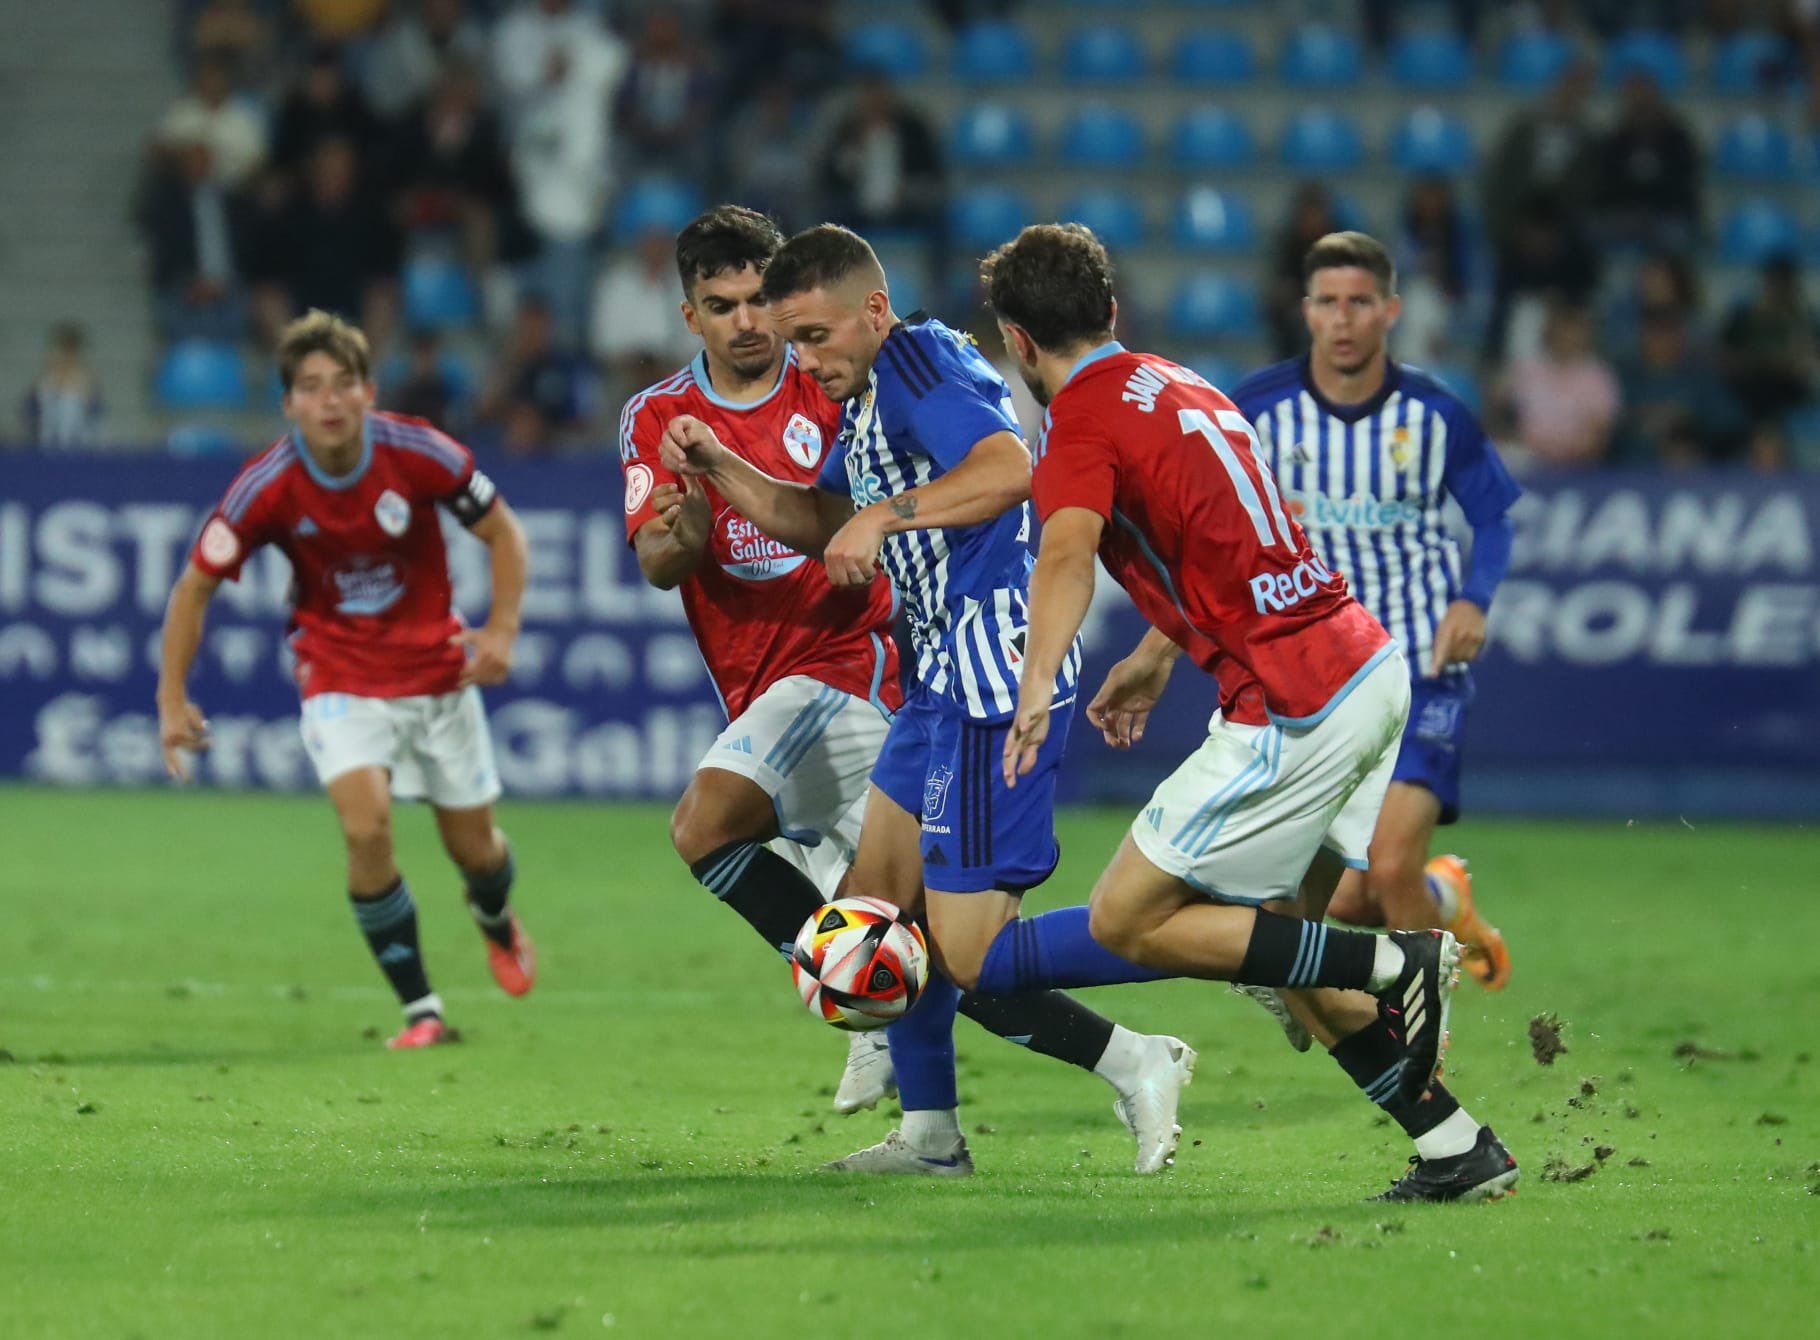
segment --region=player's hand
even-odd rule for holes
[[[177,703],[158,702],[160,740],[167,776],[182,783],[190,778],[180,752],[184,750],[200,751],[208,748],[210,741],[208,723],[200,708],[186,699]]]
[[[863,587],[872,581],[878,570],[878,559],[884,536],[882,520],[869,508],[858,512],[839,529],[826,545],[822,556],[831,583],[837,587]]]
[[[1052,681],[1041,685],[1031,683],[1027,677],[1019,693],[1018,707],[1007,732],[1002,761],[1004,778],[1008,788],[1015,788],[1017,776],[1028,775],[1035,765],[1040,750],[1048,735],[1054,688]]]
[[[670,484],[659,485],[652,491],[651,504],[678,547],[697,552],[706,546],[712,522],[712,509],[705,489],[696,478],[684,474],[681,486]]]
[[[1128,748],[1142,738],[1148,717],[1163,693],[1173,668],[1174,657],[1158,659],[1134,654],[1118,662],[1110,669],[1104,682],[1086,710],[1087,720],[1101,731],[1106,743],[1115,748]]]
[[[717,468],[726,450],[708,424],[690,415],[680,415],[668,422],[660,442],[660,458],[666,468],[680,475],[705,475]]]
[[[1435,635],[1429,674],[1431,678],[1439,678],[1449,665],[1473,661],[1484,645],[1486,632],[1486,613],[1479,606],[1469,600],[1459,599],[1450,604]]]
[[[503,683],[511,671],[513,635],[489,625],[478,629],[465,629],[450,639],[452,644],[461,646],[467,652],[467,659],[457,682],[457,689],[464,689],[471,685],[491,686]]]

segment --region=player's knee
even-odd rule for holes
[[[372,813],[344,816],[342,825],[345,840],[350,853],[356,857],[368,859],[387,857],[391,852],[392,836],[389,812],[377,811]]]
[[[670,834],[673,847],[685,864],[692,865],[729,843],[751,836],[732,832],[725,816],[698,801],[692,793],[686,793],[671,815]]]
[[[1420,856],[1395,847],[1382,850],[1373,849],[1365,879],[1370,888],[1381,896],[1388,893],[1393,899],[1404,890],[1420,886],[1423,863]]]
[[[448,835],[445,840],[445,847],[452,861],[462,870],[470,874],[489,874],[499,869],[506,857],[507,845],[503,833],[495,827],[473,832]]]
[[[1115,954],[1135,961],[1142,948],[1143,928],[1126,910],[1118,907],[1110,899],[1095,897],[1089,907],[1089,928],[1092,938],[1104,948]]]

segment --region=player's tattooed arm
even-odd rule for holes
[[[1016,435],[1007,431],[993,434],[975,443],[959,464],[939,478],[865,509],[877,512],[884,534],[970,525],[988,522],[1030,498],[1031,461],[1028,449]]]
[[[918,508],[918,500],[915,492],[894,496],[888,503],[891,512],[899,518],[906,521],[915,520]]]

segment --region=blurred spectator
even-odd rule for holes
[[[903,229],[934,239],[942,223],[945,200],[942,159],[936,136],[927,119],[897,95],[888,78],[875,72],[861,75],[853,105],[838,121],[821,155],[819,172],[830,216],[864,233],[870,229]]]
[[[104,406],[98,380],[84,359],[85,335],[80,325],[65,323],[55,326],[50,333],[45,364],[25,394],[23,408],[27,441],[41,446],[68,447],[92,444],[97,438]]]
[[[1666,101],[1654,79],[1646,73],[1633,73],[1624,82],[1618,122],[1600,144],[1598,205],[1601,231],[1607,241],[1652,248],[1687,250],[1697,238],[1700,219],[1701,153],[1685,122]]]
[[[213,170],[211,150],[205,142],[196,140],[154,163],[141,185],[135,211],[137,223],[149,246],[156,319],[160,332],[168,339],[199,337],[232,340],[244,333],[246,312],[240,283],[250,220],[244,199],[226,188]]]
[[[463,0],[422,0],[413,10],[399,9],[374,44],[365,66],[365,87],[369,102],[382,117],[397,117],[427,97],[451,64],[484,70],[488,59],[488,37],[484,25],[469,12]]]
[[[516,218],[514,185],[497,117],[483,106],[481,81],[476,70],[454,61],[445,67],[430,98],[402,121],[395,136],[388,180],[398,193],[400,221],[409,232],[444,232],[459,238],[466,263],[477,275],[485,272],[500,257],[502,233],[512,242],[522,229]]]
[[[1640,261],[1630,286],[1608,302],[1602,325],[1602,345],[1609,350],[1636,350],[1643,323],[1654,318],[1671,317],[1686,322],[1690,339],[1697,345],[1705,345],[1700,326],[1701,297],[1693,264],[1686,256],[1671,252],[1657,252]]]
[[[1595,465],[1606,455],[1622,402],[1617,377],[1594,348],[1592,315],[1584,305],[1558,298],[1550,303],[1538,355],[1513,360],[1494,395],[1494,412],[1522,450],[1538,465],[1563,468]]]
[[[1362,22],[1366,38],[1377,51],[1387,50],[1396,33],[1395,21],[1399,9],[1406,12],[1410,7],[1407,3],[1399,4],[1397,0],[1361,0]],[[1451,13],[1456,30],[1468,44],[1475,44],[1486,5],[1486,0],[1448,0],[1447,7]]]
[[[558,445],[567,430],[577,426],[583,411],[585,373],[578,360],[558,348],[551,311],[545,303],[533,298],[521,303],[500,360],[491,373],[480,412],[498,434],[503,449],[515,456],[547,455]]]
[[[1485,218],[1497,244],[1507,243],[1510,226],[1524,202],[1542,197],[1553,198],[1570,217],[1590,207],[1597,185],[1598,142],[1585,112],[1593,87],[1594,71],[1588,62],[1572,63],[1537,103],[1517,116],[1503,131],[1486,167],[1483,192]]]
[[[168,110],[155,136],[160,147],[172,150],[197,143],[206,147],[211,170],[219,184],[232,191],[246,184],[266,153],[265,133],[258,117],[233,99],[231,73],[220,61],[210,60],[199,63],[189,92]]]
[[[1399,320],[1400,348],[1414,362],[1445,360],[1456,309],[1466,296],[1470,274],[1469,228],[1451,182],[1442,176],[1419,177],[1412,187],[1404,207],[1398,261],[1402,313]]]
[[[535,4],[521,3],[499,22],[495,37],[496,70],[504,96],[512,156],[522,209],[542,248],[534,284],[550,305],[560,340],[578,347],[585,327],[592,247],[613,182],[608,172],[613,149],[609,110],[628,63],[624,46],[603,27],[598,17],[565,0],[536,0]]]
[[[769,80],[761,87],[754,102],[730,125],[722,141],[729,196],[774,217],[786,234],[808,224],[807,213],[812,209],[813,179],[807,132],[792,84],[782,80]]]
[[[1804,299],[1795,260],[1787,256],[1772,258],[1761,269],[1757,291],[1739,301],[1725,321],[1720,337],[1721,361],[1727,383],[1749,412],[1753,433],[1752,456],[1760,460],[1778,453],[1783,420],[1788,414],[1812,404],[1820,387],[1820,321]]]
[[[389,0],[292,0],[292,9],[312,38],[319,41],[338,42],[361,36],[374,28],[385,13]]]
[[[321,43],[311,50],[307,65],[289,91],[278,111],[272,141],[272,163],[284,173],[294,176],[302,173],[321,142],[339,138],[358,151],[378,143],[380,132],[378,120],[360,92],[345,76],[341,48]]]
[[[695,346],[680,313],[681,292],[674,261],[674,239],[668,230],[650,230],[636,239],[635,246],[605,268],[595,288],[590,349],[609,382],[609,397],[617,399],[621,391],[629,394],[672,373],[689,359]]]
[[[618,121],[635,162],[641,169],[663,169],[694,177],[702,171],[707,147],[705,132],[712,104],[710,75],[704,53],[688,39],[681,20],[673,10],[660,8],[647,14],[644,31],[618,98]]]
[[[1696,347],[1687,313],[1668,307],[1650,307],[1641,318],[1634,355],[1625,361],[1622,371],[1624,413],[1613,462],[1636,465],[1668,464],[1682,466],[1718,463],[1738,458],[1750,433],[1742,409],[1715,372],[1707,352]]]
[[[928,0],[928,7],[951,32],[958,32],[971,24],[1005,18],[1017,5],[1020,0]]]
[[[1699,15],[1704,0],[1579,0],[1585,21],[1601,38],[1609,40],[1628,30],[1653,29],[1679,34]]]
[[[461,426],[453,421],[460,390],[444,365],[441,340],[434,331],[417,331],[410,336],[408,358],[403,375],[394,385],[381,385],[381,400],[383,407],[392,412],[423,418],[448,431],[455,431]]]
[[[275,244],[275,269],[292,312],[319,308],[361,323],[376,350],[382,350],[395,319],[401,249],[397,232],[373,195],[361,185],[354,148],[344,139],[320,141],[309,161],[304,193],[284,214]]]
[[[1552,196],[1537,196],[1520,207],[1498,256],[1489,338],[1492,357],[1534,357],[1539,347],[1549,298],[1556,295],[1577,303],[1589,300],[1599,282],[1599,258],[1577,222]]]
[[[1307,347],[1307,330],[1301,309],[1304,294],[1303,261],[1312,245],[1325,235],[1343,229],[1331,195],[1325,186],[1315,181],[1303,181],[1297,188],[1287,216],[1272,245],[1269,273],[1266,278],[1265,313],[1276,359],[1284,359],[1298,355]]]
[[[209,0],[192,21],[190,32],[190,54],[195,63],[217,63],[226,69],[235,83],[248,84],[262,79],[268,70],[274,47],[274,38],[268,19],[255,9],[250,0]]]
[[[840,76],[841,66],[833,19],[835,0],[718,0],[715,43],[727,57],[722,112],[730,111],[744,102],[765,78],[786,78],[798,87],[821,88]]]

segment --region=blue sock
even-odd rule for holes
[[[903,1110],[951,1110],[958,1106],[953,1028],[960,992],[947,977],[932,969],[919,1001],[905,1017],[886,1030]]]
[[[980,968],[978,990],[990,993],[1010,993],[1059,988],[1076,988],[1167,979],[1171,975],[1143,967],[1110,952],[1092,938],[1089,928],[1089,909],[1084,905],[1055,910],[1035,917],[1015,919],[1004,926],[989,948]]]

